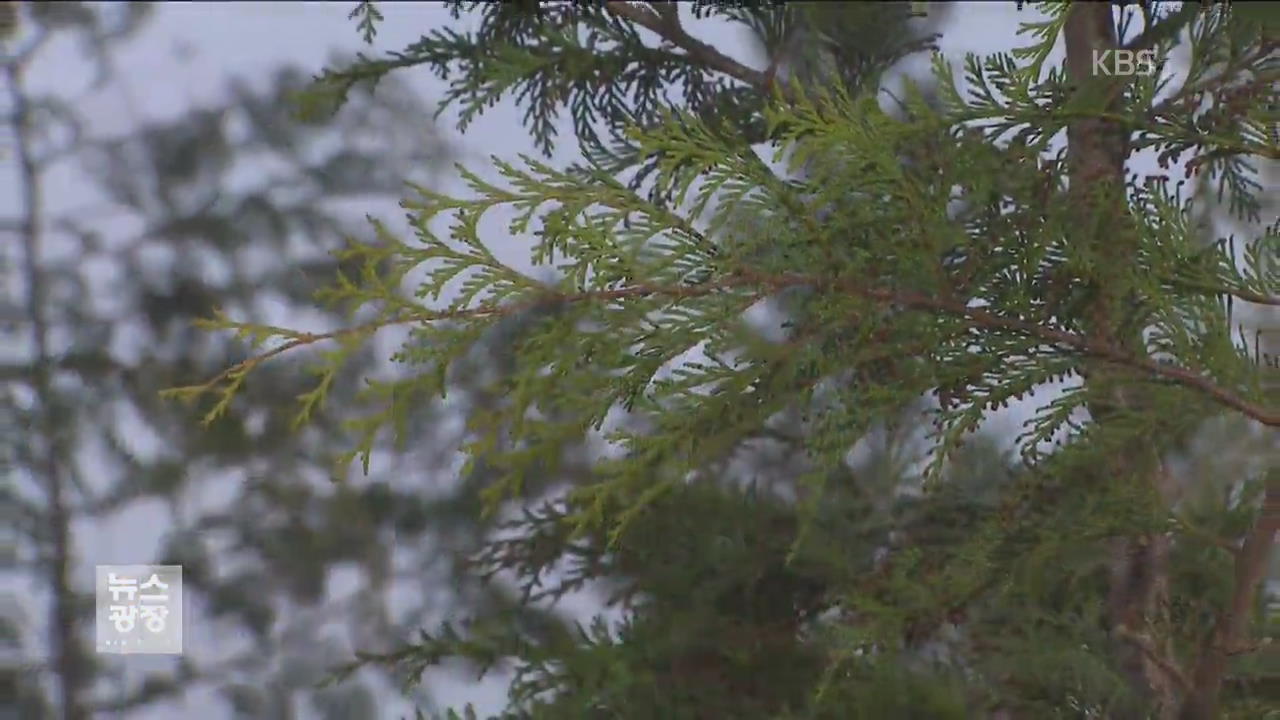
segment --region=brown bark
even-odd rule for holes
[[[1179,716],[1179,720],[1211,720],[1217,716],[1219,697],[1230,655],[1243,649],[1245,631],[1257,592],[1267,570],[1280,524],[1280,471],[1273,471],[1268,479],[1261,513],[1236,556],[1235,565],[1235,579],[1230,605],[1221,612],[1203,649],[1191,680],[1191,688]]]
[[[1094,279],[1087,321],[1088,335],[1093,342],[1120,349],[1140,348],[1135,337],[1117,336],[1117,321],[1125,290],[1117,272],[1136,263],[1136,236],[1128,214],[1124,178],[1127,154],[1127,132],[1110,120],[1084,117],[1068,126],[1069,190],[1080,215],[1091,219],[1075,238],[1082,251],[1092,254],[1100,271]],[[1162,656],[1160,647],[1147,635],[1147,629],[1166,600],[1169,538],[1162,534],[1142,534],[1115,540],[1106,610],[1118,666],[1137,697],[1154,708],[1159,719],[1171,720],[1177,711],[1178,689],[1171,662]],[[1094,55],[1118,47],[1111,3],[1078,3],[1071,5],[1064,28],[1067,74],[1077,95],[1095,100],[1101,112],[1115,113],[1121,81],[1114,77],[1094,74]],[[1158,459],[1148,443],[1135,443],[1114,451],[1098,467],[1112,483],[1136,483],[1146,485],[1144,495],[1164,499],[1167,492]],[[1089,387],[1092,420],[1105,428],[1119,412],[1136,409],[1142,400],[1126,388],[1122,368],[1090,363],[1081,369]]]
[[[1240,651],[1251,609],[1270,559],[1280,521],[1280,478],[1271,475],[1262,512],[1236,555],[1235,581],[1230,605],[1222,610],[1189,678],[1149,630],[1167,601],[1169,536],[1161,534],[1135,535],[1118,539],[1113,550],[1107,611],[1117,663],[1136,695],[1151,705],[1160,720],[1211,720],[1217,716],[1219,695],[1231,653]],[[1128,215],[1123,166],[1128,153],[1126,132],[1108,119],[1081,119],[1068,128],[1069,184],[1081,216],[1096,220],[1080,230],[1077,242],[1086,243],[1103,270],[1096,279],[1086,335],[1090,341],[1131,356],[1142,357],[1139,338],[1118,336],[1116,320],[1124,302],[1124,284],[1104,270],[1129,268],[1136,259],[1136,241]],[[1099,102],[1093,109],[1115,114],[1120,79],[1093,76],[1093,54],[1117,46],[1110,3],[1073,3],[1064,29],[1068,75],[1076,91]],[[1154,443],[1131,442],[1100,463],[1099,470],[1113,483],[1139,483],[1147,494],[1169,506],[1173,493]],[[1126,389],[1123,367],[1090,363],[1082,369],[1092,395],[1089,407],[1093,420],[1105,427],[1118,411],[1140,410],[1142,397]],[[1135,717],[1146,717],[1145,711],[1136,711]]]

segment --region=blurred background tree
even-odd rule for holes
[[[425,489],[433,471],[450,458],[430,444],[386,464],[359,490],[332,485],[329,449],[340,443],[356,377],[380,370],[377,353],[364,353],[334,388],[340,401],[301,434],[290,428],[288,408],[310,379],[296,362],[272,367],[270,384],[239,400],[226,418],[204,429],[196,421],[202,409],[162,402],[158,390],[202,378],[248,352],[244,342],[210,338],[192,326],[218,309],[267,321],[304,321],[322,329],[342,320],[340,311],[318,308],[311,295],[338,270],[330,253],[354,225],[350,204],[395,200],[408,177],[428,182],[449,153],[428,122],[429,108],[395,78],[321,125],[300,122],[289,99],[308,79],[298,68],[278,68],[250,83],[234,80],[222,102],[104,136],[83,101],[119,82],[112,54],[148,24],[156,5],[69,3],[4,3],[5,175],[4,259],[4,506],[15,532],[5,539],[8,594],[4,601],[5,681],[21,718],[132,717],[173,697],[222,695],[206,716],[257,718],[309,717],[364,718],[388,712],[384,687],[368,677],[318,691],[326,670],[358,648],[384,647],[407,632],[389,616],[392,587],[406,587],[408,617],[438,612],[461,587],[429,534],[437,531],[433,516],[449,514]],[[175,660],[93,654],[92,564],[181,563],[195,616],[188,619],[187,655]],[[26,77],[72,40],[95,75],[89,88],[56,82],[52,92],[32,91]],[[144,555],[102,544],[122,523],[153,548]],[[336,598],[331,577],[343,569],[358,578]],[[445,410],[425,408],[415,420],[439,424]]]

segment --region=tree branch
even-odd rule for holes
[[[1220,287],[1211,285],[1178,280],[1174,280],[1170,283],[1175,286],[1210,294],[1221,295],[1229,295],[1241,300],[1259,305],[1280,306],[1280,296],[1263,294],[1241,289]]]
[[[1171,513],[1171,517],[1177,524],[1179,529],[1188,536],[1198,539],[1214,547],[1224,550],[1233,556],[1239,556],[1240,549],[1233,543],[1210,532],[1203,529],[1176,513]]]
[[[1191,689],[1191,684],[1186,675],[1173,660],[1160,653],[1150,638],[1123,625],[1119,625],[1115,630],[1116,634],[1121,636],[1133,643],[1158,667],[1184,691]]]
[[[662,296],[674,299],[694,298],[734,289],[759,288],[774,293],[797,286],[831,286],[830,280],[804,275],[769,276],[745,272],[738,272],[729,276],[697,285],[672,287],[638,284],[611,290],[590,290],[567,294],[552,291],[524,302],[505,304],[484,304],[471,308],[405,313],[364,324],[323,333],[299,333],[272,328],[278,335],[289,338],[281,345],[233,365],[201,385],[173,389],[170,394],[198,394],[215,390],[219,384],[238,378],[262,362],[290,350],[323,341],[376,331],[386,326],[511,314],[550,304],[590,302],[608,302],[631,298]],[[962,301],[908,292],[866,287],[846,282],[833,288],[883,304],[960,317],[978,327],[1016,333],[1070,348],[1086,356],[1133,368],[1195,390],[1265,425],[1280,427],[1280,413],[1251,403],[1195,372],[1158,363],[1148,358],[1134,356],[1113,346],[1085,336],[1071,333],[969,307]],[[247,330],[253,328],[232,324],[231,328]]]
[[[870,295],[898,304],[917,309],[934,310],[965,317],[978,325],[989,329],[1008,330],[1073,348],[1083,354],[1115,364],[1135,368],[1203,393],[1225,406],[1232,408],[1265,425],[1280,427],[1280,412],[1276,412],[1250,402],[1221,387],[1208,378],[1186,369],[1164,365],[1148,358],[1134,356],[1108,343],[1096,341],[1086,336],[1070,333],[1015,319],[1002,317],[986,311],[931,297],[887,291],[867,291]]]
[[[1143,13],[1144,21],[1146,25],[1139,35],[1123,45],[1123,49],[1136,51],[1154,48],[1160,42],[1172,39],[1204,9],[1199,2],[1184,2],[1180,8],[1165,19],[1153,22],[1154,13],[1148,11],[1144,6]]]
[[[1230,656],[1240,651],[1258,589],[1266,573],[1280,525],[1280,471],[1272,470],[1267,480],[1261,512],[1238,552],[1235,563],[1235,577],[1229,606],[1220,614],[1203,648],[1191,681],[1192,690],[1183,706],[1179,720],[1212,720],[1216,717],[1220,692]]]
[[[669,10],[666,3],[660,4],[661,14],[639,3],[620,1],[610,1],[603,3],[607,12],[626,19],[653,32],[668,42],[687,53],[692,60],[708,68],[722,73],[762,90],[771,90],[772,80],[766,73],[746,66],[720,52],[713,47],[690,35],[682,26],[674,9]]]

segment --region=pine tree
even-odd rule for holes
[[[1276,388],[1233,334],[1227,300],[1277,306],[1277,227],[1262,227],[1257,165],[1275,160],[1275,39],[1269,26],[1218,7],[1161,13],[1142,5],[1143,29],[1130,33],[1108,4],[1045,4],[1026,48],[963,60],[968,90],[959,90],[947,59],[935,56],[938,103],[910,83],[889,114],[878,95],[879,72],[788,74],[779,50],[765,71],[745,66],[691,35],[673,3],[488,6],[477,34],[437,30],[403,52],[321,75],[311,98],[331,102],[392,70],[426,64],[452,81],[464,122],[510,91],[528,106],[531,133],[546,148],[556,111],[568,107],[587,163],[559,169],[535,158],[494,159],[502,184],[466,172],[473,197],[453,198],[416,186],[403,204],[417,237],[405,241],[375,222],[375,240],[351,245],[341,257],[366,269],[340,277],[327,299],[369,308],[375,319],[335,333],[307,333],[220,318],[213,326],[276,341],[268,357],[326,340],[345,340],[321,370],[322,382],[381,327],[411,325],[414,336],[396,357],[422,372],[372,386],[369,397],[382,403],[343,462],[367,457],[379,432],[448,387],[450,368],[496,327],[513,325],[511,366],[490,387],[497,402],[469,419],[468,455],[488,471],[487,510],[555,493],[491,542],[479,563],[523,577],[531,601],[600,580],[621,582],[624,620],[574,629],[512,625],[449,626],[378,660],[420,670],[450,656],[517,666],[507,717],[1140,717],[1171,718],[1255,717],[1274,695],[1259,656],[1267,598],[1262,587],[1280,514],[1273,433],[1251,448],[1258,460],[1214,495],[1177,487],[1172,452],[1212,422],[1234,422],[1244,435],[1280,425]],[[1214,180],[1234,216],[1253,225],[1238,258],[1225,242],[1202,244],[1196,195],[1162,175],[1128,176],[1125,162],[1141,151]],[[923,466],[887,472],[888,488],[865,482],[848,457],[865,440],[898,432],[903,411],[927,400],[934,424]],[[990,413],[1053,383],[1065,383],[1025,424],[1014,463],[996,462],[964,442]],[[795,482],[778,493],[742,490],[732,462],[763,436],[797,449]],[[499,262],[480,232],[480,217],[499,206],[515,210],[509,233],[533,237],[531,259],[558,271],[548,283]],[[836,28],[812,8],[699,4],[696,9],[787,36]],[[1095,52],[1191,48],[1188,78],[1095,74]],[[214,420],[262,362],[253,358],[175,396],[215,396]],[[598,434],[615,449],[559,484],[567,450]],[[786,298],[787,323],[764,332],[746,313]],[[1064,67],[1045,66],[1060,36],[1067,50]],[[546,571],[567,560],[570,568],[540,591]],[[400,287],[410,273],[424,276],[407,300]],[[366,33],[375,30],[373,4],[361,3]],[[665,89],[682,91],[679,107],[663,103]],[[906,22],[906,6],[879,6]],[[453,291],[445,308],[424,302]],[[920,492],[895,497],[904,481]]]

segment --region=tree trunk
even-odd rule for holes
[[[1194,671],[1189,678],[1148,630],[1167,601],[1170,536],[1163,534],[1134,535],[1115,540],[1106,610],[1116,661],[1135,695],[1149,707],[1123,716],[1146,720],[1148,708],[1161,720],[1212,720],[1217,717],[1220,691],[1231,654],[1242,651],[1249,617],[1272,554],[1280,521],[1280,472],[1269,472],[1262,510],[1235,556],[1235,580],[1228,605],[1219,612],[1214,626],[1199,651]],[[1092,226],[1081,228],[1075,242],[1085,243],[1099,267],[1087,322],[1093,340],[1140,355],[1143,349],[1137,331],[1119,337],[1116,322],[1125,302],[1123,278],[1108,273],[1122,272],[1136,262],[1137,241],[1128,214],[1124,164],[1128,154],[1127,131],[1107,119],[1079,119],[1068,127],[1069,190],[1081,216],[1094,219]],[[1072,3],[1064,29],[1068,76],[1079,98],[1092,100],[1086,111],[1115,112],[1124,79],[1093,74],[1095,54],[1115,48],[1118,42],[1112,17],[1113,3]],[[1173,488],[1160,462],[1158,437],[1129,441],[1098,464],[1107,483],[1136,483],[1139,494],[1167,508],[1173,504]],[[1124,391],[1124,379],[1115,368],[1091,364],[1080,368],[1090,391],[1089,411],[1104,430],[1118,412],[1140,408],[1142,400],[1137,393]],[[1178,31],[1178,23],[1188,22],[1195,9],[1167,26],[1166,32]]]
[[[1080,228],[1076,241],[1098,261],[1099,275],[1095,277],[1087,320],[1087,331],[1095,341],[1119,348],[1135,346],[1141,338],[1117,335],[1117,319],[1123,307],[1123,283],[1119,275],[1136,261],[1137,241],[1128,213],[1125,183],[1125,162],[1128,154],[1126,129],[1109,120],[1090,118],[1076,120],[1068,128],[1069,191],[1080,216],[1090,218],[1092,225]],[[1167,587],[1169,537],[1149,534],[1118,538],[1113,549],[1107,615],[1117,664],[1137,698],[1156,709],[1156,718],[1171,720],[1177,711],[1177,689],[1167,663],[1161,663],[1159,647],[1146,635],[1147,627],[1164,603]],[[1094,73],[1094,57],[1118,46],[1111,3],[1072,3],[1064,28],[1067,73],[1077,97],[1094,100],[1089,109],[1115,113],[1123,79]],[[1112,453],[1098,465],[1107,483],[1138,483],[1144,496],[1166,500],[1168,490],[1152,443],[1136,443]],[[1141,400],[1125,390],[1121,370],[1091,363],[1080,370],[1088,385],[1090,414],[1104,431],[1118,413],[1134,408]]]
[[[1244,637],[1255,596],[1266,574],[1274,548],[1276,535],[1280,527],[1280,471],[1272,470],[1267,477],[1262,511],[1238,552],[1235,564],[1235,580],[1230,605],[1221,612],[1200,656],[1190,683],[1191,687],[1179,716],[1179,720],[1213,720],[1217,715],[1219,696],[1231,654],[1243,650]]]
[[[67,456],[64,430],[57,419],[57,396],[53,383],[49,338],[49,324],[45,315],[44,276],[39,259],[42,204],[38,163],[33,148],[31,107],[22,85],[25,63],[32,51],[10,62],[5,69],[10,88],[20,180],[24,195],[21,229],[27,310],[33,339],[34,357],[31,364],[34,389],[38,404],[38,423],[32,445],[36,447],[47,502],[48,548],[41,547],[41,561],[47,561],[52,596],[50,601],[49,640],[52,671],[57,674],[62,719],[83,720],[88,714],[81,702],[81,694],[89,681],[87,660],[79,642],[77,596],[71,577],[73,558],[70,505],[66,472],[61,459]]]

